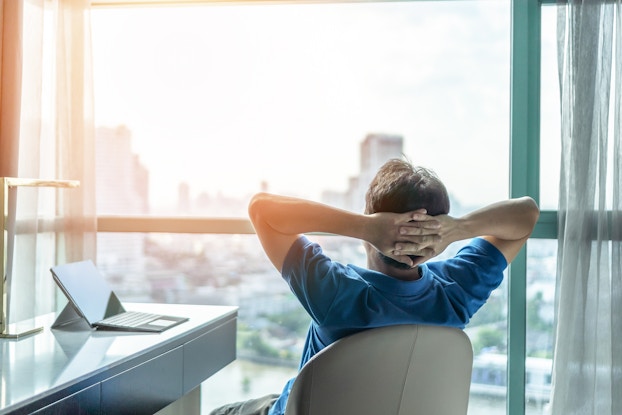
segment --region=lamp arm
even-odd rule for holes
[[[0,219],[0,228],[2,231],[2,237],[0,237],[0,254],[2,254],[2,260],[0,263],[0,337],[6,337],[17,338],[18,336],[28,334],[39,331],[39,329],[29,330],[28,333],[9,333],[9,301],[8,282],[9,275],[8,264],[9,220],[9,189],[15,187],[42,187],[65,188],[74,188],[79,187],[80,182],[76,180],[51,180],[22,178],[0,177],[0,205],[2,212]]]

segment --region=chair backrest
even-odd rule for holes
[[[338,340],[313,357],[301,370],[294,383],[287,404],[286,415],[460,415],[467,413],[473,358],[472,345],[467,335],[461,330],[454,328],[420,325],[399,325],[367,330]]]

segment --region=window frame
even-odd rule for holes
[[[540,80],[541,18],[540,5],[537,0],[519,1],[513,0],[512,5],[511,61],[510,100],[510,197],[529,195],[539,202]],[[526,348],[526,273],[527,261],[526,250],[524,247],[509,267],[508,276],[508,379],[507,414],[525,414]],[[523,67],[519,62],[527,63]]]
[[[540,94],[541,6],[556,4],[556,0],[511,0],[510,127],[510,163],[509,167],[510,197],[530,196],[539,202],[540,164]],[[508,298],[508,324],[507,415],[523,415],[525,411],[525,401],[526,326],[526,272],[527,264],[526,249],[522,249],[509,268]],[[247,219],[194,218],[141,216],[97,216],[97,232],[133,232],[146,233],[157,232],[174,233],[253,234],[254,230]],[[234,0],[92,0],[91,7],[148,6],[180,6],[186,4],[228,3],[243,2]],[[542,211],[539,220],[531,237],[539,239],[557,239],[558,211]],[[333,0],[276,0],[286,2],[336,2]],[[247,0],[243,3],[275,3],[267,0]]]

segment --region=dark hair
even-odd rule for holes
[[[369,186],[366,196],[365,214],[370,214],[378,212],[389,212],[402,213],[423,208],[427,209],[427,214],[432,216],[449,213],[450,205],[448,193],[444,185],[432,170],[421,167],[413,166],[410,162],[399,159],[390,159],[379,170]]]
[[[402,213],[425,208],[428,215],[448,214],[450,207],[449,196],[444,185],[432,170],[421,167],[413,166],[410,162],[399,159],[390,159],[379,170],[369,186],[366,196],[365,214],[370,214],[378,212],[387,212]],[[379,258],[386,264],[399,269],[410,269],[409,265],[397,261],[377,251]],[[408,255],[414,261],[418,256]]]

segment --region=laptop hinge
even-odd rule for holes
[[[71,304],[72,303],[67,303],[50,328],[58,328],[72,324],[78,322],[83,322],[86,326],[90,328],[88,322],[81,316],[77,313],[75,309]]]

